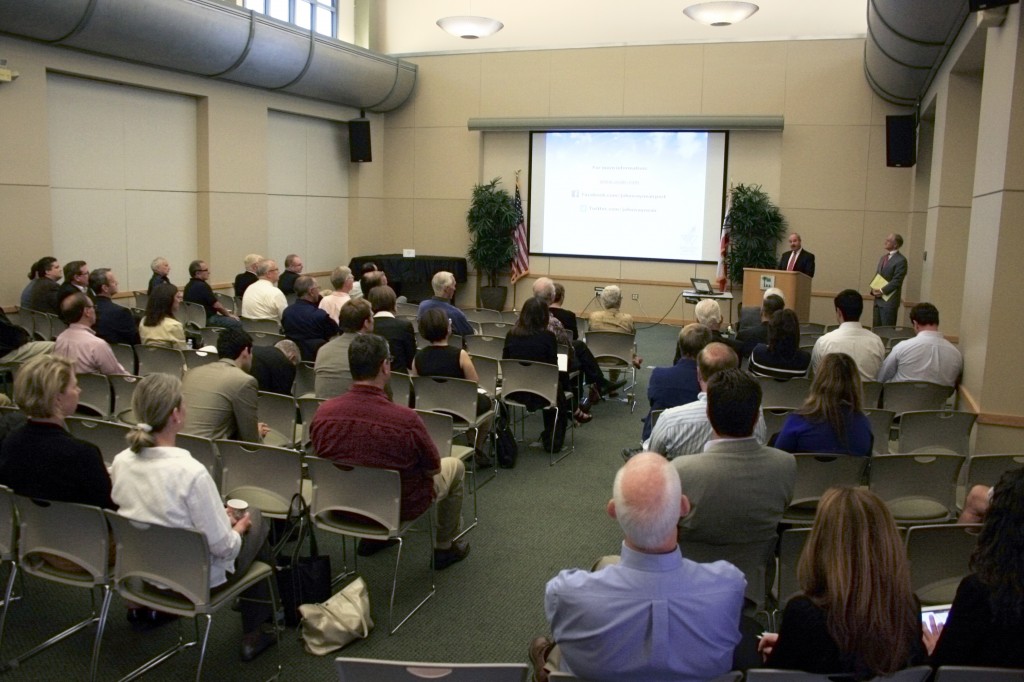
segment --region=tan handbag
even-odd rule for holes
[[[367,637],[374,624],[370,614],[370,604],[367,586],[363,578],[359,577],[343,589],[321,604],[303,604],[298,607],[301,616],[300,629],[305,648],[308,653],[321,656],[336,651],[355,639]]]

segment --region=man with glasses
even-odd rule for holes
[[[276,286],[280,271],[275,261],[266,258],[257,265],[256,273],[259,279],[246,289],[242,302],[241,314],[242,318],[259,319],[272,319],[280,322],[287,305],[286,295]]]
[[[210,270],[206,262],[201,260],[193,260],[188,267],[190,278],[184,289],[183,300],[187,302],[198,304],[204,307],[208,326],[230,328],[241,328],[241,323],[217,299],[207,280],[210,276]]]
[[[64,280],[58,291],[58,301],[63,301],[66,297],[76,293],[84,293],[92,299],[93,295],[89,288],[89,269],[86,261],[75,260],[67,263],[63,269]]]
[[[93,373],[108,374],[129,374],[116,359],[108,343],[98,337],[93,329],[96,319],[96,310],[94,304],[84,293],[79,292],[66,297],[61,303],[61,319],[70,326],[56,338],[53,353],[70,358],[75,362],[75,370],[77,374]]]
[[[401,476],[401,519],[406,520],[420,517],[436,499],[437,511],[434,556],[435,569],[442,570],[464,559],[469,553],[468,542],[455,540],[461,529],[464,465],[458,458],[440,456],[419,416],[413,410],[390,401],[385,392],[391,373],[391,358],[387,341],[373,334],[358,334],[349,345],[349,362],[353,383],[347,392],[322,404],[313,419],[309,430],[317,456],[348,464],[397,470]],[[362,539],[358,552],[364,557],[393,545],[396,541],[370,542]]]
[[[339,333],[339,327],[326,311],[319,308],[320,296],[319,286],[314,278],[309,276],[301,276],[295,281],[294,290],[297,297],[294,303],[287,307],[282,316],[282,327],[287,338],[295,342],[299,347],[303,361],[314,361],[320,347]]]

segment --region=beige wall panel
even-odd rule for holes
[[[586,277],[594,277],[600,280],[616,279],[620,276],[621,268],[621,262],[616,260],[609,260],[586,258],[565,258],[553,257],[543,258],[531,255],[531,273],[536,274],[544,274],[552,276],[556,279],[561,276]]]
[[[776,201],[782,208],[818,208],[858,210],[864,208],[868,151],[868,126],[791,126],[787,125],[783,135],[781,195]]]
[[[129,189],[191,191],[197,190],[197,103],[196,98],[133,87],[124,87],[119,98],[124,107],[123,147],[125,175],[125,186]]]
[[[209,261],[215,281],[233,281],[234,275],[241,272],[244,256],[250,253],[257,253],[269,257],[273,257],[268,244],[268,199],[262,194],[207,193],[211,230],[210,234]]]
[[[837,321],[833,297],[815,296],[811,299],[810,322],[826,325],[837,324]],[[870,303],[865,301],[865,312],[870,314]],[[863,321],[870,323],[870,318],[861,317]]]
[[[306,250],[302,253],[306,271],[328,271],[341,262],[347,263],[351,256],[348,249],[349,237],[349,198],[311,196],[306,198]]]
[[[233,88],[225,90],[216,97],[209,98],[205,107],[209,144],[205,161],[208,167],[209,185],[206,189],[218,192],[266,193],[268,180],[268,107],[257,91]]]
[[[1007,184],[1006,169],[1014,163],[1012,159],[1021,157],[1021,149],[1011,149],[1010,142],[1014,127],[1020,127],[1020,121],[1015,121],[1014,108],[1019,93],[1024,87],[1024,73],[1020,71],[1018,52],[1024,49],[1019,36],[1020,9],[1011,6],[1007,20],[1001,29],[987,31],[984,70],[984,79],[978,129],[986,132],[979,139],[976,158],[986,160],[976,168],[973,193],[976,196],[997,192],[1005,187],[1020,187],[1020,185]]]
[[[904,229],[901,233],[907,241],[901,250],[908,259],[908,272],[903,291],[903,302],[917,302],[921,300],[921,277],[924,267],[924,248],[927,229],[927,214],[921,213],[910,213],[903,219]]]
[[[689,279],[696,276],[698,264],[692,262],[682,263],[655,262],[631,260],[623,260],[620,267],[621,277],[627,279],[645,280],[670,283],[678,288],[692,288]]]
[[[727,184],[761,185],[762,189],[777,203],[781,193],[783,132],[751,131],[735,131],[730,133],[729,142],[729,153],[727,173]]]
[[[480,166],[480,155],[481,133],[467,133],[464,128],[421,128],[416,131],[415,142],[415,199],[467,199],[471,194],[472,188],[478,181]]]
[[[124,190],[65,189],[55,187],[51,190],[53,237],[55,251],[52,255],[58,258],[62,265],[71,260],[85,260],[92,269],[99,267],[111,267],[119,274],[127,272],[129,264],[126,249],[127,239],[126,194]],[[127,287],[127,279],[122,275],[120,279],[122,289]],[[149,259],[144,264],[148,271]],[[143,264],[131,263],[136,267]]]
[[[0,305],[18,305],[20,292],[28,282],[26,277],[31,265],[40,258],[49,255],[56,255],[50,229],[51,215],[50,191],[45,187],[6,185],[0,183],[0,224],[2,228],[3,247],[0,251],[0,291],[4,292],[0,298]]]
[[[403,248],[411,248],[406,245],[415,243],[415,212],[416,202],[411,199],[385,201],[383,228],[375,239],[377,246],[373,253],[383,254],[401,252]]]
[[[354,164],[350,162],[347,127],[339,123],[317,119],[306,118],[307,124],[306,146],[307,180],[306,194],[310,196],[340,198],[349,196],[349,167]]]
[[[426,58],[421,61],[417,76],[415,123],[417,127],[443,127],[460,126],[464,129],[468,118],[479,116],[481,95],[481,54],[466,54],[437,58]]]
[[[352,257],[380,253],[378,246],[380,236],[386,231],[387,225],[385,218],[385,201],[378,198],[352,198],[349,202],[349,212],[350,228],[348,232],[348,247],[347,251]],[[347,266],[347,262],[334,264]]]
[[[878,97],[871,94],[871,119],[870,121],[871,125],[880,125],[884,126],[886,122],[886,116],[900,115],[904,115],[913,113],[913,109],[909,107],[905,107],[889,103]]]
[[[15,87],[8,85],[0,89],[0,109],[3,113],[3,124],[0,128],[0,185],[49,185],[47,77],[45,66],[40,62],[33,60],[29,43],[3,36],[2,40],[3,56],[20,72],[21,76]]]
[[[414,194],[416,183],[416,172],[415,168],[416,150],[415,139],[422,133],[412,128],[390,128],[384,140],[384,157],[386,161],[387,171],[384,175],[383,182],[384,196],[390,199],[405,198],[411,198]]]
[[[127,180],[125,164],[125,130],[124,87],[56,74],[47,75],[48,125],[46,130],[50,136],[50,178],[53,187],[119,190],[124,188]]]
[[[914,168],[891,168],[886,166],[886,132],[884,126],[870,126],[869,131],[869,141],[865,209],[880,211],[906,211],[910,209],[910,197],[914,176]]]
[[[152,272],[148,266],[154,257],[161,256],[167,258],[172,268],[171,280],[181,286],[188,280],[187,267],[189,262],[197,257],[197,198],[195,193],[130,191],[125,193],[125,212],[127,228],[127,239],[125,245],[128,266],[125,280],[132,289],[145,289]]]
[[[933,168],[931,178],[929,206],[970,206],[974,184],[975,157],[978,144],[978,121],[981,93],[981,79],[951,74],[946,81],[947,88],[939,93],[937,104],[935,127],[943,133],[936,136],[933,146]]]
[[[307,197],[291,195],[269,195],[267,199],[267,252],[263,255],[276,261],[283,271],[285,255],[295,253],[305,256],[304,260],[309,261],[309,248],[307,242]],[[306,269],[311,269],[307,264]]]
[[[483,117],[525,117],[548,116],[550,111],[551,52],[502,52],[481,54],[480,101],[479,115]]]
[[[795,41],[788,43],[785,88],[786,99],[785,108],[786,124],[855,125],[867,125],[870,121],[873,96],[864,76],[864,40]]]
[[[806,248],[815,255],[816,274],[812,281],[812,291],[837,292],[846,288],[865,290],[867,280],[863,280],[860,260],[856,255],[862,252],[864,213],[857,211],[813,210],[805,209],[785,209],[784,214],[788,221],[790,231],[799,233]],[[784,240],[777,248],[779,254],[788,250],[788,243]]]
[[[965,278],[966,257],[971,215],[970,207],[940,207],[929,212],[929,219],[934,214],[935,218],[934,243],[928,250],[928,259],[922,264],[921,293],[920,300],[933,303],[940,311],[942,328],[945,334],[959,335],[961,310],[963,304],[965,283],[971,281],[969,276]]]
[[[308,180],[307,149],[306,135],[309,119],[279,112],[269,111],[268,115],[267,142],[267,191],[275,195],[299,196],[305,194]]]
[[[529,216],[529,172],[530,134],[523,132],[487,132],[482,135],[483,154],[480,182],[487,182],[496,177],[502,178],[501,187],[514,194],[515,184],[515,171],[520,170],[521,196],[523,204],[524,216]]]
[[[765,43],[745,43],[709,44],[704,46],[704,66],[702,104],[702,113],[710,115],[782,115],[785,107],[787,43],[781,42]]]
[[[625,78],[624,115],[696,115],[702,112],[702,84],[704,47],[696,45],[677,45],[673,46],[639,46],[629,48],[625,53]]]
[[[464,257],[469,244],[465,215],[468,208],[468,200],[416,200],[414,204],[414,222],[415,230],[413,239],[401,248],[415,248],[418,254],[429,255],[452,255]]]
[[[603,48],[553,51],[551,57],[550,116],[621,116],[624,111],[624,94],[625,48]]]
[[[1021,443],[1024,439],[1024,430],[1017,428],[1006,427],[983,424],[975,424],[974,447],[972,454],[995,454],[1018,453],[1022,451]]]

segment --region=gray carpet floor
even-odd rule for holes
[[[640,418],[647,412],[646,385],[650,366],[670,364],[678,327],[656,326],[638,330],[637,343],[645,368],[638,373],[637,408],[633,414],[624,402],[604,401],[593,408],[594,420],[575,431],[575,452],[551,467],[546,452],[526,446],[540,434],[540,414],[529,417],[516,469],[504,470],[479,489],[479,525],[466,536],[472,547],[468,559],[436,574],[436,594],[395,635],[387,635],[387,607],[395,548],[359,560],[359,572],[369,584],[373,616],[377,626],[366,639],[352,643],[336,655],[410,661],[525,662],[529,640],[548,631],[542,605],[545,583],[563,568],[588,567],[601,555],[618,552],[622,534],[605,510],[615,472],[622,465],[621,449],[639,444]],[[204,669],[204,679],[222,681],[268,679],[280,663],[283,679],[335,680],[334,655],[318,657],[305,653],[295,629],[284,630],[280,648],[272,648],[251,664],[239,663],[240,619],[228,608],[215,617]],[[23,599],[11,605],[0,657],[7,661],[88,612],[89,600],[84,591],[26,578]],[[100,679],[117,679],[176,640],[178,629],[173,624],[144,635],[132,632],[124,619],[124,602],[115,595],[103,644]],[[85,631],[45,651],[2,677],[11,680],[87,680],[93,629]],[[396,613],[409,608],[428,583],[426,536],[413,535],[403,553]],[[194,648],[157,668],[142,679],[185,679],[193,675],[198,655]],[[335,572],[342,568],[341,539],[318,532],[321,552],[330,554]],[[472,517],[472,498],[467,495],[463,508],[466,519]],[[190,621],[180,624],[185,637],[191,634]]]

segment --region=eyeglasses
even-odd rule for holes
[[[201,269],[197,269],[196,272],[209,272],[209,269],[207,268],[199,268]]]

